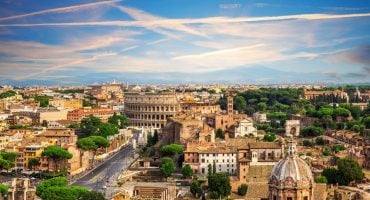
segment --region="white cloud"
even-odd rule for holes
[[[49,9],[35,12],[17,15],[0,18],[0,22],[3,21],[7,21],[22,18],[38,15],[52,13],[71,12],[79,11],[85,9],[87,9],[104,5],[113,5],[113,4],[118,2],[122,0],[111,0],[109,1],[102,1],[91,3],[78,5],[65,7]]]

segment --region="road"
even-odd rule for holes
[[[121,173],[123,171],[128,168],[128,167],[134,160],[133,156],[134,152],[131,143],[120,150],[120,151],[108,160],[103,163],[94,169],[89,173],[77,180],[77,181],[72,184],[86,187],[94,191],[98,191],[104,193],[106,197],[110,197],[112,195],[117,184],[116,182],[118,177]]]

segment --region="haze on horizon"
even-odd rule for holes
[[[352,83],[369,82],[370,72],[370,0],[351,1],[323,0],[299,1],[257,1],[181,0],[177,1],[163,0],[154,1],[148,0],[135,1],[131,0],[81,1],[69,0],[65,1],[5,0],[0,2],[0,84],[19,83],[72,84],[102,82],[114,79],[142,83],[222,82],[233,83],[270,83],[309,82]]]

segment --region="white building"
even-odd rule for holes
[[[235,174],[237,169],[237,150],[234,148],[229,148],[227,149],[212,147],[202,152],[199,152],[199,164],[200,174],[208,174],[208,166],[210,163],[213,167],[213,163],[215,163],[216,168],[216,172],[223,172],[231,174]]]
[[[242,137],[252,135],[255,137],[257,137],[257,128],[254,127],[252,121],[248,119],[244,119],[244,120],[238,122],[238,123],[235,127],[235,132],[234,130],[235,136],[236,137]]]
[[[253,119],[255,122],[262,123],[267,122],[267,117],[266,113],[261,113],[257,112],[253,114]]]

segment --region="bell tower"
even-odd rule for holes
[[[233,95],[232,95],[229,93],[227,93],[227,113],[229,117],[229,119],[233,119]]]

